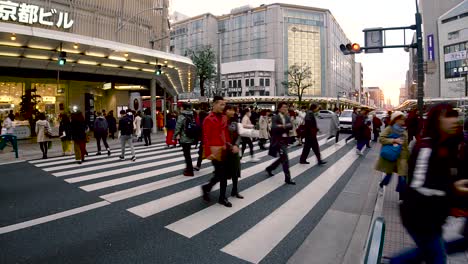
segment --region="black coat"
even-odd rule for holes
[[[280,150],[285,151],[287,150],[289,134],[289,131],[293,128],[291,120],[289,116],[284,116],[285,120],[285,124],[283,127],[283,123],[279,113],[272,117],[271,137],[271,141],[269,149],[269,155],[273,157],[277,157],[277,155]]]
[[[76,120],[72,120],[71,123],[71,135],[73,140],[75,141],[86,140],[86,134],[87,126],[85,122],[80,121]]]
[[[115,133],[117,130],[117,121],[115,117],[110,115],[108,115],[107,117],[106,115],[106,120],[108,124],[109,132],[111,133]]]
[[[70,121],[67,119],[63,119],[60,121],[59,130],[59,135],[61,138],[62,141],[71,140],[72,140],[72,133]],[[61,137],[62,136],[65,131],[65,137]]]
[[[314,137],[316,137],[318,130],[317,123],[314,112],[312,111],[307,111],[304,121],[305,130],[304,134],[304,138],[306,139],[310,139]]]

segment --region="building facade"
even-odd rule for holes
[[[439,37],[439,54],[443,54],[439,57],[441,82],[441,97],[463,97],[468,96],[468,82],[467,78],[468,70],[468,58],[467,54],[468,50],[468,0],[466,0],[461,3],[443,15],[438,19]]]
[[[439,42],[438,18],[448,11],[462,2],[464,0],[446,0],[442,1],[438,0],[419,0],[419,4],[423,22],[423,37],[424,59],[426,66],[424,87],[425,97],[432,98],[437,98],[441,96],[441,80],[440,69],[444,67],[439,62],[441,57],[445,56],[440,51],[441,44]]]
[[[311,66],[312,77],[306,81],[312,85],[305,91],[304,96],[327,96],[336,97],[338,92],[353,93],[354,65],[354,56],[344,56],[338,46],[349,41],[329,10],[316,8],[284,4],[270,4],[253,8],[246,6],[234,9],[228,14],[216,17],[218,24],[215,37],[210,36],[205,39],[203,45],[210,45],[216,49],[217,45],[213,44],[219,41],[222,79],[227,90],[222,91],[226,96],[265,95],[277,96],[288,95],[288,91],[283,83],[287,78],[286,70],[292,65],[297,64]],[[190,39],[190,32],[180,37],[171,37],[171,44],[176,54],[184,55],[180,38]],[[252,68],[245,70],[245,65],[257,66],[267,62],[269,70],[270,63],[274,61],[274,71],[263,71]],[[188,20],[173,24],[171,31],[175,32],[184,24],[194,23],[202,19],[198,16]],[[237,76],[236,87],[229,87],[229,78],[234,83],[233,76]],[[211,24],[202,22],[202,27],[201,31],[206,32]],[[187,48],[194,48],[195,44],[189,44]],[[245,79],[249,79],[249,86],[247,86]],[[255,80],[251,86],[250,79]],[[241,87],[237,87],[240,80]]]
[[[400,89],[399,98],[399,103],[400,105],[404,102],[409,99],[408,96],[408,89],[404,86],[403,85]]]
[[[378,87],[368,87],[370,105],[377,108],[384,108],[384,95],[382,90]]]
[[[362,63],[360,63],[356,62],[354,67],[355,71],[354,83],[355,88],[354,89],[357,94],[357,98],[355,95],[355,98],[358,102],[363,103],[364,92],[363,88],[363,70]]]
[[[55,126],[59,113],[81,110],[85,114],[89,124],[93,124],[94,112],[104,109],[117,111],[128,108],[142,110],[144,96],[151,97],[151,108],[156,108],[156,95],[162,98],[167,94],[171,96],[193,89],[194,66],[190,59],[159,50],[165,50],[168,42],[168,37],[163,35],[168,33],[167,12],[168,0],[159,1],[145,0],[138,1],[124,0],[94,1],[89,0],[71,1],[60,0],[38,1],[21,1],[14,0],[0,3],[0,110],[0,119],[8,111],[19,114],[17,120],[24,118],[32,120],[35,111],[45,112]],[[161,66],[161,74],[155,76],[157,64]],[[159,36],[165,37],[159,43],[155,42]],[[33,106],[30,110],[22,106],[26,104]]]

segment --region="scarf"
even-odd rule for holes
[[[393,130],[396,134],[401,135],[404,133],[405,130],[406,129],[398,124],[394,124],[392,127]]]

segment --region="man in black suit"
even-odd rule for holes
[[[265,169],[269,176],[273,176],[272,171],[278,167],[281,162],[283,170],[285,176],[285,180],[286,184],[296,185],[296,182],[292,181],[289,169],[289,162],[287,153],[287,149],[289,136],[289,132],[293,127],[290,119],[288,115],[288,107],[285,102],[281,102],[278,106],[278,114],[272,117],[271,138],[271,142],[269,150],[269,155],[276,158],[279,153],[279,158],[269,166]]]
[[[318,110],[317,105],[311,104],[310,108],[306,115],[305,120],[305,131],[304,135],[305,139],[305,143],[303,149],[300,159],[300,164],[311,164],[307,160],[311,147],[316,156],[318,161],[318,165],[323,165],[327,162],[323,161],[322,162],[319,145],[317,139],[317,135],[318,129],[315,114]]]

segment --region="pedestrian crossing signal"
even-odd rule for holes
[[[161,71],[162,66],[161,65],[157,65],[156,68],[155,75],[157,75],[158,76],[162,74],[162,69]]]
[[[58,61],[58,65],[63,66],[66,64],[66,52],[60,52],[59,54]]]

